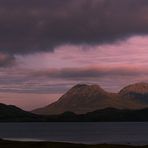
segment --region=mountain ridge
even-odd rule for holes
[[[136,83],[127,86],[120,90],[119,93],[114,93],[108,92],[103,89],[98,85],[94,84],[92,85],[82,84],[78,84],[74,86],[69,90],[62,96],[59,99],[59,100],[53,103],[48,105],[45,107],[33,110],[32,112],[36,114],[46,115],[55,114],[60,114],[69,111],[79,114],[90,112],[100,109],[106,108],[109,107],[121,109],[139,109],[148,107],[148,96],[145,96],[145,94],[148,94],[148,83]],[[142,99],[147,101],[140,101],[140,98],[144,98]],[[132,96],[131,93],[131,89],[132,91]]]
[[[47,115],[45,116],[35,115],[29,112],[27,112],[15,106],[11,105],[0,104],[0,122],[122,122],[126,121],[131,122],[141,122],[148,121],[148,108],[140,109],[123,109],[111,108],[111,107],[93,111],[94,112],[90,112],[83,114],[78,114],[68,111],[61,114],[55,115]]]

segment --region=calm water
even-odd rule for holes
[[[111,123],[0,123],[0,138],[5,138],[21,140],[40,140],[55,141],[59,141],[66,142],[94,144],[99,143],[111,143],[132,144],[148,144],[148,124],[147,122],[143,123],[113,123],[109,122]]]

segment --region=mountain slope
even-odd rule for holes
[[[138,83],[130,85],[129,85],[122,89],[119,93],[121,95],[123,99],[134,101],[138,103],[142,104],[146,106],[148,105],[148,83]]]
[[[127,104],[132,104],[131,106],[135,106],[133,104],[132,102],[125,101],[121,99],[119,94],[106,92],[106,91],[101,88],[97,85],[92,85],[78,84],[72,88],[57,101],[43,108],[37,109],[33,111],[33,113],[40,114],[48,115],[51,114],[60,114],[64,112],[69,111],[79,114],[81,114],[109,107],[120,108],[120,109],[128,107],[127,106]]]
[[[0,121],[35,121],[40,119],[39,116],[38,116],[34,114],[23,110],[15,106],[11,105],[6,105],[1,103],[0,106]]]
[[[77,114],[81,114],[94,111],[99,109],[103,109],[109,107],[120,109],[138,109],[147,108],[148,106],[148,83],[137,83],[125,87],[118,93],[111,93],[107,92],[97,85],[91,85],[79,84],[75,86],[72,88],[57,101],[45,107],[34,110],[33,109],[33,113],[38,114],[48,115],[53,114],[60,114],[69,111],[73,112]]]

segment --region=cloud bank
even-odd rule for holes
[[[63,44],[92,44],[109,43],[113,41],[119,40],[134,34],[148,34],[148,0],[82,0],[77,1],[75,0],[56,0],[52,1],[46,0],[30,0],[28,1],[20,0],[2,0],[0,2],[0,51],[10,53],[18,53],[20,54],[25,53],[29,53],[41,51],[50,51],[54,50],[54,47]]]
[[[50,94],[57,93],[63,93],[69,89],[71,87],[76,84],[81,83],[95,83],[100,85],[110,91],[115,91],[115,92],[119,91],[122,87],[131,83],[133,83],[141,81],[148,82],[147,76],[148,74],[148,70],[145,66],[141,67],[135,67],[127,65],[121,65],[123,64],[116,66],[88,67],[82,68],[72,68],[52,69],[44,70],[40,71],[24,69],[21,70],[9,69],[3,71],[3,73],[1,69],[0,78],[0,92],[23,93]]]

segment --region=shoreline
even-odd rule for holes
[[[56,142],[40,141],[22,141],[6,140],[0,139],[0,147],[3,148],[13,148],[11,147],[20,148],[47,148],[51,147],[52,148],[148,148],[148,145],[144,145],[142,146],[143,145],[137,146],[132,145],[128,144],[130,145],[118,144],[78,144],[72,143],[60,142]]]
[[[63,143],[70,144],[74,144],[79,145],[77,144],[88,145],[100,145],[104,144],[109,145],[123,145],[138,146],[143,146],[148,145],[148,143],[143,143],[127,142],[116,142],[118,141],[114,142],[97,142],[99,143],[95,142],[88,142],[80,141],[82,142],[78,141],[80,142],[76,141],[78,142],[74,141],[66,141],[60,140],[62,141],[58,140],[60,141],[56,140],[50,140],[44,139],[43,141],[43,139],[27,138],[0,138],[1,139],[4,141],[19,142],[34,142],[38,143],[39,142],[54,143]]]

